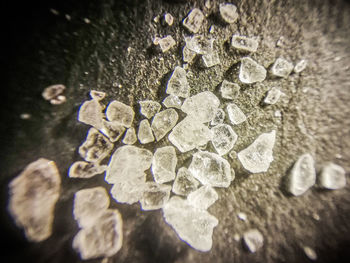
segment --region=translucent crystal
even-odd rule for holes
[[[229,103],[231,104],[228,104],[226,109],[230,120],[232,124],[237,125],[247,120],[245,115],[238,106],[234,103]]]
[[[158,102],[150,100],[145,100],[147,101],[140,101],[139,103],[141,108],[140,111],[145,117],[149,119],[154,116],[154,115],[160,111],[161,107],[161,106]]]
[[[213,126],[220,124],[222,124],[224,122],[225,118],[225,114],[224,110],[220,109],[218,109],[213,119],[210,124]]]
[[[194,177],[198,180],[204,185],[209,185],[215,187],[228,187],[233,179],[231,175],[231,169],[230,165],[227,160],[223,158],[217,154],[205,151],[199,151],[194,154],[190,165],[188,169]]]
[[[314,161],[313,157],[309,154],[308,153],[300,156],[294,165],[290,173],[289,190],[293,195],[297,196],[301,195],[306,192],[309,188],[315,184],[316,178],[316,173],[314,165]]]
[[[143,210],[154,210],[162,208],[167,201],[168,201],[170,196],[171,186],[162,184],[158,184],[153,182],[148,182],[143,192],[142,196],[140,200],[141,208]]]
[[[104,172],[107,168],[107,166],[105,165],[100,165],[83,161],[76,161],[70,166],[69,171],[69,177],[72,178],[90,178],[98,174],[100,174]]]
[[[197,121],[202,122],[202,123],[211,121],[215,116],[217,111],[220,104],[220,101],[212,92],[208,91],[204,91],[186,99],[183,104],[181,108],[182,111],[186,113],[189,116],[197,119]]]
[[[202,54],[202,58],[205,66],[209,68],[210,67],[220,64],[220,59],[218,54],[217,51],[211,51],[213,52],[203,55]]]
[[[211,129],[212,134],[212,138],[211,140],[213,145],[215,149],[219,155],[224,155],[228,153],[233,147],[238,137],[236,133],[233,130],[230,125],[224,124],[219,124]]]
[[[195,8],[191,10],[187,17],[183,20],[183,24],[190,32],[197,33],[199,30],[201,26],[204,19],[204,16],[202,12],[197,8]]]
[[[119,203],[133,204],[139,201],[141,198],[146,185],[146,175],[143,173],[133,170],[131,171],[133,179],[134,180],[129,179],[123,180],[125,181],[120,180],[114,184],[110,191],[112,198],[118,202]],[[135,176],[140,176],[138,177]]]
[[[100,101],[101,100],[105,98],[106,94],[106,93],[101,91],[91,90],[90,93],[90,97],[94,100]]]
[[[125,128],[121,125],[118,123],[106,121],[103,121],[103,128],[99,130],[103,133],[103,134],[107,136],[111,142],[115,142],[119,140],[120,137],[124,134],[125,130]]]
[[[85,101],[80,107],[78,114],[78,121],[92,126],[96,128],[97,129],[102,129],[103,127],[103,112],[102,114],[103,109],[98,100],[92,99],[94,100]]]
[[[264,99],[264,103],[267,104],[271,104],[269,105],[275,104],[277,103],[282,93],[280,90],[275,87],[274,87],[270,89],[267,93],[266,97]]]
[[[307,65],[307,61],[305,60],[301,60],[295,65],[294,70],[295,73],[299,73],[305,69]]]
[[[64,95],[58,95],[57,97],[50,100],[50,103],[53,105],[59,105],[65,103],[67,99],[66,98]]]
[[[174,20],[173,16],[169,13],[167,13],[164,15],[164,19],[166,23],[170,26],[172,25]]]
[[[167,109],[165,110],[160,112],[155,115],[152,121],[151,128],[153,131],[157,141],[158,141],[164,137],[176,124],[178,120],[178,113],[173,109]]]
[[[168,138],[172,144],[178,148],[182,152],[186,152],[205,144],[210,140],[211,136],[210,130],[204,125],[196,119],[192,118],[188,116],[174,127]]]
[[[187,37],[185,38],[186,46],[189,50],[198,54],[202,54],[203,55],[208,54],[213,52],[213,47],[214,39],[209,39],[204,36],[200,35],[196,35],[192,37]]]
[[[138,132],[138,138],[140,142],[140,143],[145,144],[149,143],[154,141],[154,137],[152,131],[152,130],[149,123],[147,119],[145,119],[140,122]]]
[[[304,252],[306,255],[310,260],[315,260],[313,261],[317,260],[317,255],[315,251],[311,248],[307,246],[304,246],[303,248]]]
[[[186,76],[186,72],[183,68],[176,66],[167,84],[166,94],[170,94],[176,96],[185,98],[189,97],[190,93],[190,87],[187,80]]]
[[[245,36],[233,35],[232,37],[231,44],[233,47],[239,50],[243,51],[252,52],[256,52],[258,47],[258,41],[252,38],[247,37]]]
[[[238,84],[234,83],[224,80],[221,85],[221,89],[220,89],[222,97],[228,99],[235,99],[238,95],[240,90],[240,86]]]
[[[242,164],[245,169],[253,173],[257,173],[266,172],[274,158],[273,157],[273,149],[275,142],[276,135],[276,131],[272,130],[271,132],[267,133],[263,133],[256,138],[254,142],[242,151],[237,154],[238,158]]]
[[[196,52],[193,51],[187,48],[187,46],[184,46],[182,51],[183,55],[183,61],[189,63],[191,63],[194,59],[196,55]]]
[[[271,69],[271,73],[276,76],[285,78],[288,77],[293,70],[294,67],[292,63],[282,58],[277,58]]]
[[[175,194],[180,195],[186,196],[190,193],[197,189],[199,185],[199,183],[185,167],[181,167],[178,171],[175,180],[173,184],[172,190]]]
[[[57,85],[53,85],[46,87],[42,93],[42,96],[44,99],[49,101],[56,98],[63,93],[66,88],[64,85],[60,84],[55,84]]]
[[[17,226],[23,228],[26,238],[31,241],[38,242],[45,240],[51,235],[54,216],[54,211],[55,205],[59,197],[61,181],[59,173],[57,168],[55,162],[41,158],[27,165],[24,170],[15,178],[9,183],[9,202],[8,209]]]
[[[254,253],[263,246],[263,242],[264,240],[262,234],[256,229],[250,229],[243,234],[243,239],[245,243],[245,244],[251,253]]]
[[[249,57],[245,57],[241,59],[241,64],[240,68],[239,77],[240,81],[243,83],[249,84],[257,82],[262,82],[266,77],[266,73],[267,73],[265,68]]]
[[[108,106],[106,110],[106,116],[109,121],[116,122],[128,128],[132,126],[131,125],[133,121],[135,113],[131,107],[125,104],[118,101],[112,101]]]
[[[181,99],[179,97],[172,95],[170,95],[166,97],[163,101],[163,105],[167,108],[174,108],[181,109],[182,103]]]
[[[177,158],[175,150],[176,149],[172,146],[164,146],[166,147],[158,148],[154,154],[151,168],[155,182],[159,183],[159,184],[167,182],[174,180],[175,176],[175,170],[177,162]]]
[[[136,132],[134,127],[132,127],[128,129],[127,130],[123,139],[123,143],[126,144],[134,144],[137,140]]]
[[[79,153],[82,158],[89,162],[97,162],[101,161],[110,154],[110,153],[113,148],[113,144],[103,135],[94,128],[90,128],[88,132],[88,134],[85,141],[79,148]]]
[[[218,195],[214,189],[211,186],[205,185],[190,193],[187,198],[188,202],[188,203],[197,208],[202,209],[207,209],[218,200]]]
[[[192,206],[185,200],[179,197],[174,196],[167,202],[163,208],[163,215],[166,222],[171,225],[180,238],[187,243],[192,247],[197,250],[205,252],[210,250],[212,246],[212,238],[213,228],[217,226],[218,222],[217,218],[208,213],[206,210],[196,208]]]
[[[176,43],[172,36],[169,35],[165,37],[158,40],[158,43],[163,53],[168,51],[173,47],[177,44]]]
[[[345,187],[346,183],[346,173],[344,169],[340,166],[333,163],[326,163],[323,167],[323,168],[319,177],[319,180],[322,187],[329,189],[339,189]]]
[[[73,212],[74,218],[77,221],[80,228],[92,226],[96,221],[99,217],[101,215],[105,212],[109,206],[110,202],[109,197],[104,187],[96,187],[94,188],[84,189],[79,191],[75,193],[74,200]]]
[[[220,4],[219,8],[220,14],[224,21],[225,21],[228,23],[234,23],[237,19],[238,17],[237,8],[235,5],[228,3],[224,3],[226,4]]]

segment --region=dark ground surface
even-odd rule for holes
[[[130,104],[137,110],[137,101],[143,99],[162,100],[165,96],[165,84],[174,67],[181,64],[181,48],[184,44],[183,36],[188,34],[179,24],[191,8],[199,7],[209,15],[200,32],[206,35],[211,24],[217,27],[213,35],[216,39],[222,64],[206,70],[197,61],[189,67],[189,81],[194,93],[203,90],[218,91],[217,86],[224,78],[236,82],[239,57],[243,55],[228,49],[228,40],[234,32],[260,38],[259,51],[251,56],[267,67],[280,55],[294,62],[305,57],[309,62],[308,68],[299,75],[292,74],[287,80],[277,80],[269,77],[261,84],[243,86],[237,103],[248,116],[247,122],[235,128],[239,138],[234,150],[238,152],[251,143],[259,133],[277,129],[277,140],[274,150],[274,161],[266,174],[247,175],[235,158],[229,160],[236,171],[236,179],[228,189],[218,189],[220,199],[208,210],[219,219],[219,225],[214,229],[212,250],[207,253],[197,252],[179,240],[175,233],[163,220],[161,211],[142,212],[137,204],[131,206],[113,203],[112,207],[119,209],[124,221],[124,240],[122,249],[107,262],[308,262],[301,246],[308,245],[316,250],[319,262],[350,262],[350,186],[338,191],[324,191],[315,187],[301,197],[290,197],[283,189],[285,175],[299,155],[307,151],[314,155],[318,167],[325,161],[334,161],[350,171],[350,4],[346,1],[237,1],[240,17],[237,24],[230,26],[223,24],[217,16],[218,2],[213,5],[211,11],[206,10],[202,1],[84,1],[33,2],[20,6],[4,6],[11,18],[3,22],[8,46],[2,57],[6,66],[2,108],[1,143],[1,236],[4,242],[3,262],[79,262],[79,257],[71,248],[72,239],[78,230],[72,215],[73,194],[80,189],[101,185],[110,188],[100,175],[88,180],[68,179],[67,172],[70,164],[79,159],[76,149],[84,140],[88,127],[76,121],[77,111],[82,101],[88,99],[89,89],[95,89],[107,92],[105,103],[114,99]],[[14,225],[6,210],[8,182],[28,164],[41,156],[57,162],[62,178],[62,193],[56,208],[53,234],[47,241],[36,244],[26,242],[21,230]],[[265,237],[264,247],[255,254],[250,254],[232,236],[253,227],[259,229]],[[66,84],[67,101],[64,105],[52,106],[41,98],[42,88],[55,83]],[[170,33],[178,43],[177,48],[164,55],[151,46],[155,34],[162,36]],[[286,94],[277,106],[261,107],[260,102],[268,88],[277,85]],[[153,17],[167,11],[175,17],[174,26],[168,27],[152,22]],[[245,223],[237,218],[237,212],[246,212],[248,219]],[[191,153],[179,156],[179,164],[188,162]],[[276,47],[275,42],[282,36],[286,39],[284,47]],[[28,120],[19,119],[20,113],[30,113],[33,117]],[[61,14],[56,16],[49,12],[49,8],[56,8]],[[282,113],[282,119],[275,118],[274,113],[278,108]],[[90,18],[91,24],[85,24],[83,18]],[[156,146],[169,143],[165,139]],[[72,16],[69,22],[63,14]],[[142,117],[137,114],[135,124]],[[153,150],[156,144],[147,147]],[[102,262],[98,259],[87,262]]]

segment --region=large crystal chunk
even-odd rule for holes
[[[212,138],[211,140],[213,145],[215,149],[219,155],[224,155],[228,153],[233,147],[238,137],[236,133],[233,130],[230,125],[224,124],[219,124],[211,129],[212,134]]]
[[[134,144],[137,140],[136,132],[134,127],[132,127],[128,129],[127,130],[123,139],[123,143],[126,144]]]
[[[108,106],[106,110],[106,116],[109,121],[116,122],[128,128],[132,126],[131,125],[133,121],[135,113],[131,107],[125,104],[118,101],[112,101]]]
[[[176,124],[178,120],[178,113],[173,109],[167,109],[165,110],[160,112],[155,115],[152,121],[151,128],[153,131],[157,141],[158,141],[164,137]]]
[[[185,98],[189,97],[190,93],[190,87],[187,80],[186,75],[186,71],[182,68],[178,66],[176,66],[167,84],[166,94],[170,94],[176,96]]]
[[[183,61],[189,63],[191,63],[194,59],[196,55],[196,52],[193,51],[187,48],[187,46],[184,46],[182,51],[183,55]]]
[[[247,120],[245,115],[239,107],[234,103],[229,103],[226,108],[227,110],[228,115],[230,120],[232,124],[237,125]]]
[[[224,110],[220,109],[218,109],[215,115],[210,124],[213,126],[220,124],[222,124],[224,122],[225,118],[225,114]]]
[[[105,165],[100,165],[95,163],[91,163],[83,161],[76,161],[70,166],[69,171],[69,177],[72,178],[90,178],[98,174],[100,174],[104,172],[107,168],[107,166]]]
[[[149,123],[147,119],[145,119],[140,122],[138,132],[138,138],[140,142],[140,143],[145,144],[149,143],[154,141],[154,137],[152,131],[152,130]]]
[[[207,209],[218,200],[218,195],[214,189],[211,186],[205,185],[190,193],[187,198],[188,202],[188,203],[197,208],[202,209]]]
[[[209,39],[201,35],[196,35],[192,37],[187,37],[185,38],[186,46],[189,50],[194,52],[198,54],[202,54],[203,55],[208,54],[213,52],[213,47],[214,39]]]
[[[277,103],[282,93],[280,90],[275,87],[272,87],[267,93],[266,97],[264,99],[264,103],[272,105]]]
[[[243,239],[247,248],[248,248],[251,253],[254,253],[263,246],[263,242],[264,240],[262,234],[256,229],[250,229],[243,234]]]
[[[226,99],[235,99],[238,95],[240,90],[240,86],[238,84],[234,83],[224,80],[221,85],[221,90],[220,88],[221,94],[221,96]]]
[[[167,182],[174,180],[175,176],[175,170],[177,162],[177,158],[175,150],[176,149],[172,146],[164,146],[166,147],[158,148],[154,154],[151,168],[155,182],[159,183],[159,184]]]
[[[235,5],[228,3],[221,3],[219,7],[220,14],[223,20],[227,22],[228,23],[234,23],[237,19],[238,17],[237,8]]]
[[[301,60],[295,65],[294,70],[295,73],[299,73],[305,69],[307,65],[307,61],[303,59],[304,60]]]
[[[241,59],[241,64],[240,68],[239,77],[240,81],[243,83],[249,84],[257,82],[261,82],[265,80],[267,71],[266,70],[263,66],[259,64],[255,61],[249,57],[245,57]]]
[[[204,16],[202,12],[197,8],[195,8],[191,10],[187,17],[183,20],[183,24],[190,32],[197,33],[199,30],[201,26],[204,19]]]
[[[271,73],[276,76],[285,78],[288,77],[293,70],[294,67],[292,63],[282,58],[277,58],[271,69]]]
[[[178,171],[175,180],[173,184],[172,190],[175,194],[180,195],[186,196],[190,193],[197,189],[199,185],[199,183],[185,167],[181,167]]]
[[[103,128],[99,130],[103,133],[103,134],[107,136],[111,142],[115,142],[118,141],[125,131],[125,130],[124,126],[120,125],[120,124],[115,122],[103,121]]]
[[[169,35],[165,37],[158,40],[158,43],[163,53],[168,51],[173,47],[177,44],[176,43],[172,36]]]
[[[142,113],[146,118],[150,119],[152,117],[161,110],[161,106],[158,102],[150,100],[144,100],[146,101],[141,101],[139,102],[141,110],[140,108],[141,115]]]
[[[212,67],[216,65],[220,64],[220,59],[217,51],[211,51],[213,52],[203,55],[202,56],[202,57],[204,64],[207,68]]]
[[[329,189],[339,189],[345,187],[346,183],[346,173],[344,169],[340,166],[333,163],[326,163],[323,167],[323,168],[319,177],[319,180],[322,187]]]
[[[145,186],[140,202],[142,210],[154,210],[162,208],[167,201],[168,201],[170,196],[171,186],[162,184],[158,184],[153,182],[147,182]]]
[[[102,111],[103,109],[98,100],[92,99],[94,100],[85,101],[80,107],[78,114],[78,121],[92,126],[96,128],[97,129],[102,129],[103,127],[103,115]]]
[[[233,35],[232,37],[231,44],[233,47],[239,50],[243,51],[252,52],[256,52],[258,47],[258,41],[252,38],[247,37],[245,36]]]
[[[179,97],[172,95],[170,95],[166,97],[163,101],[163,105],[167,108],[174,108],[181,109],[182,103],[181,99]]]

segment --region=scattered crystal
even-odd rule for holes
[[[145,100],[147,101],[140,101],[139,103],[141,108],[140,111],[145,117],[149,119],[154,116],[154,115],[160,111],[161,107],[161,106],[158,102],[150,100]]]
[[[151,127],[153,131],[157,141],[158,141],[164,137],[176,124],[178,120],[178,113],[173,109],[167,109],[165,110],[160,112],[155,115],[152,121]]]
[[[166,203],[163,209],[163,215],[166,222],[171,225],[180,238],[186,242],[192,247],[197,250],[205,252],[210,250],[212,246],[212,238],[213,228],[217,226],[218,222],[217,218],[208,213],[206,210],[199,209],[192,206],[187,202],[180,197],[174,196]]]
[[[244,213],[241,212],[237,213],[238,218],[241,220],[245,221],[247,219],[247,215]]]
[[[243,51],[252,52],[256,52],[258,47],[258,41],[252,38],[247,37],[245,36],[233,35],[232,37],[231,44],[233,47],[239,50]]]
[[[231,175],[231,169],[230,165],[227,160],[218,155],[217,154],[205,151],[199,151],[194,154],[190,165],[188,169],[194,177],[198,180],[204,185],[209,185],[215,187],[228,187],[233,179]]]
[[[213,126],[220,124],[222,124],[223,123],[225,118],[225,114],[224,110],[220,109],[218,109],[213,119],[210,124]]]
[[[103,115],[102,111],[103,109],[98,100],[92,99],[94,100],[85,101],[80,107],[78,114],[78,121],[92,126],[96,128],[97,129],[101,129],[104,127],[103,122]]]
[[[176,66],[167,84],[167,86],[166,93],[180,97],[186,98],[189,97],[190,93],[190,87],[187,80],[186,76],[186,72],[183,68]]]
[[[207,209],[218,200],[218,195],[214,189],[211,186],[205,185],[190,193],[187,198],[188,202],[188,203],[197,208],[206,210]]]
[[[241,59],[241,64],[240,68],[239,77],[240,81],[243,83],[249,84],[257,82],[262,82],[266,77],[266,73],[267,73],[265,68],[249,57],[245,57]]]
[[[223,98],[230,99],[235,99],[238,95],[240,90],[240,86],[238,84],[234,83],[224,80],[222,83],[220,91],[221,91],[221,95]]]
[[[101,100],[105,98],[106,94],[107,93],[99,91],[93,90],[91,90],[90,93],[90,97],[94,100],[100,101]]]
[[[237,19],[238,17],[237,8],[235,5],[228,3],[224,4],[220,4],[219,8],[220,14],[224,21],[225,21],[228,23],[234,23]]]
[[[209,39],[201,35],[196,35],[192,37],[187,37],[185,38],[186,46],[189,50],[194,52],[198,54],[202,54],[203,55],[208,54],[213,52],[213,47],[214,39],[211,38]]]
[[[152,130],[149,123],[147,119],[145,119],[140,122],[138,132],[138,138],[140,142],[140,143],[145,144],[149,143],[154,141],[154,137],[152,133]]]
[[[179,97],[172,95],[170,95],[166,97],[163,101],[163,105],[167,108],[174,108],[181,109],[182,103],[181,99]]]
[[[158,43],[163,53],[168,51],[173,47],[177,44],[176,43],[172,36],[169,35],[163,38],[160,38],[158,41]]]
[[[42,93],[42,97],[46,100],[51,101],[51,100],[56,98],[63,93],[66,88],[64,85],[60,84],[55,84],[57,85],[53,85],[46,87]]]
[[[267,133],[263,133],[256,138],[253,143],[243,150],[238,153],[238,158],[242,164],[245,169],[253,173],[257,173],[266,172],[274,158],[273,157],[273,149],[275,142],[276,135],[276,131],[272,130],[271,132]]]
[[[211,140],[213,145],[215,149],[219,155],[224,155],[228,153],[233,147],[238,137],[236,133],[233,130],[230,125],[224,124],[219,124],[211,129],[212,134],[212,138]]]
[[[317,260],[317,255],[315,251],[311,248],[307,246],[304,246],[303,248],[304,252],[309,259],[314,261]]]
[[[159,183],[159,184],[167,182],[174,180],[175,176],[175,170],[177,162],[177,158],[175,150],[176,149],[172,146],[164,146],[166,147],[158,148],[154,154],[152,164],[152,168],[151,168],[155,182]]]
[[[167,201],[168,201],[170,196],[171,186],[162,184],[158,184],[153,182],[148,182],[143,192],[143,194],[140,200],[140,202],[142,210],[154,210],[162,208]]]
[[[123,139],[123,143],[126,144],[134,144],[137,140],[136,131],[135,133],[135,129],[136,128],[132,127],[128,129],[127,130]]]
[[[305,60],[301,60],[295,65],[294,70],[295,73],[299,73],[305,69],[307,65],[307,61]]]
[[[346,173],[344,169],[340,166],[333,163],[326,163],[323,167],[319,179],[321,186],[328,189],[339,189],[345,187],[346,183]]]
[[[308,153],[300,156],[294,165],[291,171],[289,184],[289,190],[293,195],[297,196],[301,195],[306,192],[309,188],[315,184],[316,178],[316,174],[314,165],[314,161],[313,157],[309,154]]]
[[[23,228],[26,236],[30,241],[39,242],[45,240],[51,235],[54,216],[54,211],[55,205],[59,197],[61,181],[59,173],[57,168],[55,162],[41,158],[36,161],[29,164],[20,175],[13,179],[9,185],[9,204],[8,209],[17,226]]]
[[[254,253],[263,246],[263,242],[264,240],[262,234],[256,229],[252,229],[247,231],[243,234],[243,239],[245,243],[245,244],[251,253]]]
[[[194,33],[197,33],[199,30],[201,26],[204,19],[204,16],[202,12],[197,8],[193,8],[188,15],[183,21],[183,25],[190,31]]]
[[[67,99],[66,98],[64,95],[59,95],[55,98],[50,100],[50,103],[53,105],[59,105],[65,103]]]
[[[188,46],[184,46],[182,51],[183,55],[183,61],[189,63],[191,63],[194,59],[196,55],[196,52],[192,51],[191,50],[186,47]]]
[[[218,53],[215,51],[212,52],[201,56],[203,60],[205,66],[209,68],[210,67],[220,64],[220,59]]]
[[[237,125],[247,120],[245,115],[238,106],[234,103],[229,103],[227,106],[227,112],[230,120],[232,124]]]
[[[175,194],[180,195],[186,196],[197,189],[199,185],[199,183],[185,167],[181,167],[178,171],[175,180],[173,184],[172,190]]]
[[[107,166],[105,165],[96,165],[95,163],[91,163],[83,161],[77,161],[73,163],[69,169],[69,177],[72,178],[90,178],[98,174],[100,174],[104,172],[107,168]]]
[[[103,127],[100,131],[109,138],[111,142],[115,142],[119,140],[120,137],[124,134],[125,130],[125,128],[121,125],[118,123],[106,121],[103,121]]]
[[[285,78],[288,77],[293,70],[294,67],[293,64],[282,58],[277,58],[271,69],[271,73],[276,76]]]
[[[220,101],[212,92],[208,91],[204,91],[186,99],[183,104],[181,108],[182,111],[186,113],[190,116],[197,119],[197,121],[204,123],[210,121],[214,118],[220,104]]]
[[[170,26],[172,26],[174,20],[173,16],[169,13],[166,13],[164,17],[166,23]]]
[[[277,103],[282,93],[280,90],[275,87],[272,87],[267,93],[266,97],[264,99],[264,103],[272,105]]]
[[[112,101],[108,106],[106,110],[106,116],[109,121],[116,122],[128,128],[132,126],[131,125],[133,121],[135,113],[131,107],[125,104],[118,101]]]

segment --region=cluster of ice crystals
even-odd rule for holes
[[[249,146],[245,149],[238,153],[238,158],[242,164],[245,169],[253,173],[258,173],[265,172],[269,169],[270,164],[273,160],[273,148],[275,143],[276,131],[272,130],[271,132],[267,133],[263,133],[257,137],[255,141]]]
[[[127,127],[127,128],[131,127],[134,117],[135,113],[131,107],[121,102],[117,101],[112,101],[108,106],[106,110],[106,116],[109,121],[116,122],[123,126]]]
[[[175,180],[173,184],[172,190],[175,194],[185,196],[197,189],[199,185],[199,183],[185,167],[181,167],[178,171]]]
[[[255,61],[249,57],[245,57],[241,59],[241,63],[239,75],[239,78],[242,83],[251,84],[257,82],[261,82],[265,80],[267,71],[266,70],[263,66],[259,64]]]
[[[173,109],[167,109],[165,110],[160,112],[155,115],[152,122],[151,128],[153,131],[157,141],[158,141],[164,137],[176,124],[178,120],[178,113]]]
[[[228,116],[232,124],[237,125],[247,120],[245,115],[238,106],[234,103],[229,103],[226,108],[227,110]]]
[[[140,143],[145,144],[149,143],[154,141],[154,137],[148,120],[146,119],[145,119],[140,122],[138,132],[138,138],[140,142]]]
[[[72,164],[69,169],[69,177],[72,178],[90,178],[98,174],[100,174],[104,172],[107,168],[107,166],[105,165],[100,165],[83,161],[77,161]]]
[[[127,130],[123,139],[123,143],[126,144],[134,144],[137,140],[136,132],[134,127],[132,127],[128,129]]]
[[[170,196],[171,186],[162,184],[158,184],[153,182],[147,182],[143,191],[142,198],[141,196],[140,202],[142,210],[154,210],[162,208],[169,199]]]
[[[212,134],[212,138],[211,140],[213,145],[215,149],[219,155],[224,155],[228,153],[233,147],[238,137],[236,133],[233,130],[230,125],[224,124],[219,124],[211,129]]]
[[[238,84],[230,82],[226,80],[224,80],[221,85],[221,90],[220,88],[221,94],[221,96],[226,99],[231,99],[231,100],[235,99],[238,95],[240,90],[240,86]]]
[[[170,95],[166,97],[163,101],[163,105],[167,108],[174,108],[181,109],[182,103],[181,99],[179,97],[172,95]]]
[[[173,47],[177,44],[176,43],[172,36],[169,35],[163,38],[160,38],[158,41],[158,43],[163,53],[168,51]]]
[[[276,76],[285,78],[288,77],[293,70],[294,67],[292,63],[282,58],[277,58],[273,65],[271,69],[271,73]]]
[[[172,146],[164,146],[166,147],[158,148],[154,154],[152,164],[152,171],[155,182],[159,183],[159,184],[167,182],[174,180],[175,176],[175,170],[177,162],[177,158],[175,150],[176,149]]]
[[[275,87],[272,87],[267,93],[266,97],[264,99],[264,103],[272,105],[277,103],[282,93],[280,90]]]
[[[252,38],[247,37],[245,36],[233,35],[232,37],[231,44],[233,47],[239,50],[243,51],[252,52],[256,52],[258,47],[258,41]]]
[[[237,19],[238,17],[237,8],[235,5],[228,3],[223,4],[222,2],[219,7],[219,11],[222,18],[222,19],[228,23],[234,23]]]
[[[91,99],[93,100],[86,101],[81,105],[78,114],[78,121],[92,126],[96,128],[97,129],[102,129],[104,125],[103,124],[103,112],[102,114],[103,109],[98,100],[95,99]]]
[[[299,73],[303,71],[306,67],[307,65],[307,61],[305,60],[301,60],[295,65],[294,70],[295,73]]]
[[[211,186],[205,185],[190,193],[187,198],[188,202],[193,206],[197,208],[206,210],[207,209],[218,200],[218,195],[214,189]]]
[[[190,165],[188,169],[196,179],[200,181],[204,185],[209,185],[215,187],[228,187],[233,179],[231,175],[231,168],[227,160],[223,158],[217,154],[205,151],[199,151],[194,154]]]
[[[243,239],[245,243],[245,244],[251,253],[254,253],[263,246],[263,242],[264,240],[262,234],[256,229],[250,229],[243,234]]]
[[[344,169],[340,166],[329,162],[324,165],[319,178],[320,185],[325,188],[330,189],[339,189],[345,187],[346,183],[346,173]]]
[[[204,16],[202,12],[197,8],[195,8],[191,10],[187,17],[183,20],[183,24],[189,31],[193,33],[197,33],[199,30],[201,26],[204,19]]]
[[[167,84],[166,94],[170,94],[176,96],[185,98],[189,97],[190,93],[190,87],[188,83],[186,75],[186,71],[182,68],[178,66],[176,66]]]
[[[209,39],[204,36],[200,35],[196,35],[194,36],[185,38],[186,46],[189,50],[194,52],[198,54],[203,54],[201,55],[209,54],[213,52],[213,47],[214,39]]]
[[[140,106],[140,110],[141,114],[145,116],[145,117],[149,119],[154,116],[154,115],[160,111],[161,107],[161,106],[158,102],[150,100],[144,100],[146,101],[141,101],[139,102]]]
[[[213,126],[220,124],[222,124],[224,122],[225,118],[225,113],[223,109],[218,109],[215,115],[210,124]]]
[[[289,188],[289,192],[296,196],[298,196],[304,194],[309,188],[315,184],[316,178],[316,173],[314,165],[314,160],[311,154],[306,153],[300,156],[294,165],[291,171],[290,175]]]
[[[220,59],[217,51],[213,51],[210,53],[206,54],[202,56],[203,61],[205,66],[209,68],[210,67],[220,64]]]
[[[194,59],[196,55],[196,52],[193,51],[188,48],[186,47],[188,46],[184,46],[182,51],[183,55],[183,61],[189,63],[191,63]]]
[[[103,121],[103,128],[99,130],[108,137],[111,142],[115,142],[119,140],[119,138],[123,135],[125,131],[125,127],[124,127],[118,123],[106,121]]]

